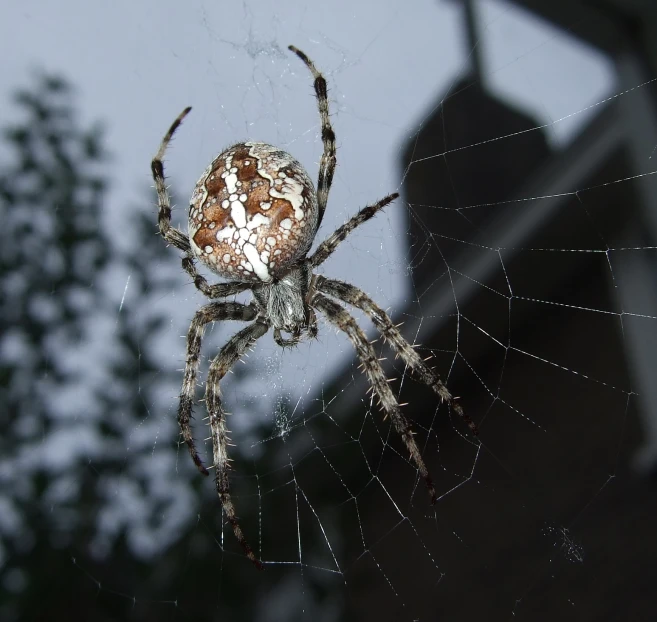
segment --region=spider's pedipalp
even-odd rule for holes
[[[263,569],[262,563],[256,558],[240,527],[230,493],[229,480],[230,459],[227,454],[228,440],[226,426],[226,415],[221,402],[220,381],[234,364],[255,341],[267,332],[269,326],[264,322],[257,320],[234,335],[224,346],[212,362],[209,369],[206,387],[206,400],[209,414],[212,433],[212,438],[216,488],[225,514],[232,527],[235,536],[247,556],[259,570]]]
[[[335,250],[340,243],[357,227],[373,217],[381,210],[397,198],[400,194],[394,193],[387,196],[376,203],[363,208],[347,222],[341,226],[328,238],[318,246],[314,253],[309,259],[310,265],[315,268],[322,264]]]
[[[283,349],[296,346],[301,340],[301,333],[297,333],[293,334],[290,338],[284,338],[282,335],[281,330],[277,328],[278,329],[274,329],[274,341]]]
[[[207,324],[214,321],[235,320],[250,321],[256,317],[257,311],[254,305],[245,305],[240,303],[214,302],[201,307],[196,313],[189,328],[187,339],[187,353],[182,386],[179,400],[178,421],[183,439],[196,466],[202,474],[208,475],[208,471],[204,465],[196,449],[190,425],[195,394],[196,379],[203,336]]]
[[[385,416],[389,416],[397,432],[401,436],[420,475],[424,479],[429,492],[431,503],[436,503],[436,491],[432,480],[413,435],[410,424],[407,419],[402,413],[389,385],[384,372],[377,360],[377,355],[353,317],[337,303],[317,292],[312,301],[313,306],[321,311],[329,321],[347,334],[354,347],[372,386],[378,397]]]
[[[414,348],[402,335],[398,328],[402,323],[395,325],[386,313],[361,290],[350,284],[338,280],[328,279],[322,276],[316,276],[316,289],[325,293],[364,311],[396,353],[398,354],[414,375],[427,385],[440,397],[441,401],[448,403],[453,411],[463,419],[473,434],[478,436],[478,430],[476,425],[463,409],[433,369],[427,365],[417,353]]]

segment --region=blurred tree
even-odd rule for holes
[[[44,558],[41,577],[24,572],[45,541],[58,548],[80,524],[80,512],[67,512],[89,482],[82,466],[98,439],[89,426],[74,436],[67,435],[90,394],[79,386],[78,368],[72,354],[88,342],[88,318],[102,306],[102,296],[96,284],[111,252],[98,217],[107,183],[101,174],[104,157],[100,128],[78,129],[71,103],[71,89],[63,79],[43,75],[31,91],[20,91],[15,99],[26,115],[24,121],[4,130],[4,138],[10,148],[11,162],[0,167],[0,427],[0,501],[3,519],[0,525],[0,556],[3,588],[19,597],[40,588],[52,569]],[[5,601],[3,613],[16,613],[13,605]],[[61,505],[62,511],[53,511],[53,505]]]
[[[114,586],[128,589],[139,560],[153,557],[182,535],[196,509],[188,483],[175,473],[176,449],[168,440],[175,435],[175,419],[165,419],[166,412],[151,415],[150,408],[162,394],[172,395],[172,372],[158,359],[155,346],[165,318],[151,302],[173,286],[169,275],[181,275],[176,254],[169,252],[156,234],[155,219],[137,211],[128,228],[140,242],[121,255],[107,234],[102,217],[107,183],[100,127],[80,128],[70,85],[60,78],[42,75],[32,89],[19,92],[16,100],[26,117],[3,133],[10,161],[0,166],[0,373],[0,587],[5,597],[0,600],[1,619],[37,619],[63,608],[69,617],[76,608],[88,611],[88,601],[69,598],[75,585],[86,586],[89,598],[96,599],[94,586],[78,566],[92,568],[102,581],[101,566],[118,578]],[[110,300],[107,282],[118,275],[130,285],[126,305]]]

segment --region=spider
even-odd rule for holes
[[[354,229],[366,222],[399,196],[397,192],[363,208],[308,255],[323,217],[336,166],[336,141],[330,120],[326,80],[306,54],[292,45],[288,48],[303,61],[312,74],[321,123],[323,148],[316,190],[302,165],[286,152],[265,143],[246,142],[233,145],[217,156],[200,177],[191,196],[187,236],[171,225],[171,204],[164,177],[163,156],[174,134],[192,108],[182,111],[165,135],[151,164],[158,201],[158,226],[163,239],[183,252],[182,266],[197,287],[209,300],[221,299],[249,290],[253,296],[250,304],[213,300],[196,311],[187,335],[187,351],[177,417],[181,435],[196,466],[203,475],[209,474],[197,451],[190,426],[202,340],[207,324],[215,321],[236,320],[251,322],[230,338],[210,364],[205,393],[211,431],[215,481],[222,508],[243,551],[259,570],[264,568],[242,533],[229,490],[230,460],[227,453],[226,413],[221,402],[220,381],[247,350],[272,327],[275,342],[282,347],[295,346],[304,336],[317,337],[316,310],[350,338],[383,411],[402,438],[419,473],[428,488],[431,504],[436,502],[436,491],[408,422],[394,396],[372,344],[344,306],[345,302],[365,312],[413,375],[433,389],[465,421],[476,435],[476,427],[437,375],[402,336],[385,312],[357,287],[313,273]],[[196,269],[196,259],[228,282],[210,285]]]

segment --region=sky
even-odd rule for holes
[[[338,169],[318,240],[327,236],[361,207],[401,187],[400,153],[453,82],[468,68],[470,47],[465,39],[460,5],[450,0],[417,0],[412,6],[390,0],[338,0],[330,3],[286,0],[274,3],[255,0],[240,3],[195,0],[184,3],[169,0],[96,4],[75,0],[59,3],[37,0],[26,3],[10,0],[0,10],[0,81],[4,124],[19,112],[9,104],[12,92],[30,84],[30,77],[37,69],[62,74],[76,86],[79,110],[85,123],[102,121],[111,157],[106,168],[112,184],[104,214],[107,225],[116,229],[120,246],[135,243],[121,224],[128,210],[140,209],[157,219],[149,163],[165,131],[184,106],[194,107],[169,149],[165,162],[168,179],[181,201],[173,216],[186,230],[186,201],[205,166],[227,146],[246,139],[268,142],[290,151],[315,178],[322,149],[319,120],[309,72],[286,48],[292,43],[308,54],[328,79],[332,120],[338,142]],[[498,96],[508,99],[547,126],[547,136],[556,146],[565,144],[590,117],[593,106],[613,90],[613,67],[605,57],[508,3],[484,0],[477,5],[485,81]],[[405,245],[406,208],[401,199],[347,240],[323,268],[324,274],[353,282],[394,314],[411,301]],[[292,397],[316,395],[325,379],[335,374],[353,353],[345,339],[324,327],[318,344],[304,344],[295,352],[281,354],[268,336],[257,349],[268,373],[258,379],[267,383],[272,397],[283,387]],[[202,298],[190,285],[160,301],[172,317],[160,351],[167,363],[179,368],[184,357],[182,336]],[[119,313],[131,296],[128,274],[115,274],[106,285]],[[211,338],[216,348],[228,334],[221,326]]]

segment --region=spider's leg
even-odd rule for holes
[[[337,247],[354,229],[374,216],[381,210],[398,197],[399,193],[394,193],[382,199],[375,204],[364,207],[348,221],[337,229],[332,235],[319,245],[315,252],[308,260],[312,268],[315,268],[321,264],[334,252]]]
[[[194,462],[201,473],[209,475],[196,449],[190,425],[195,394],[196,378],[199,363],[202,340],[206,325],[210,322],[226,320],[236,320],[249,321],[255,319],[257,312],[255,306],[240,304],[241,303],[215,302],[201,307],[196,313],[191,323],[187,337],[187,353],[178,411],[178,421],[183,439],[186,444]]]
[[[373,347],[352,316],[337,303],[317,292],[313,299],[313,306],[323,312],[327,319],[341,330],[346,333],[353,345],[362,364],[370,382],[380,401],[382,408],[386,415],[390,417],[395,428],[402,438],[421,477],[425,480],[432,503],[436,502],[436,491],[429,473],[413,435],[410,424],[407,419],[401,412],[400,407],[391,390]]]
[[[234,335],[226,344],[211,364],[206,385],[206,400],[209,414],[212,437],[216,488],[221,501],[222,507],[238,541],[242,547],[246,555],[258,569],[262,569],[262,564],[255,556],[244,536],[237,518],[229,490],[229,479],[228,474],[230,466],[227,451],[228,440],[226,425],[226,414],[221,404],[220,381],[234,364],[255,341],[267,332],[269,325],[260,320],[256,321]]]
[[[196,288],[210,299],[221,298],[237,294],[251,288],[251,284],[244,282],[232,282],[210,285],[202,275],[198,273],[191,252],[182,258],[182,267],[192,279]]]
[[[159,211],[158,216],[158,222],[160,233],[165,240],[179,249],[187,253],[190,253],[190,245],[188,237],[183,233],[171,225],[171,203],[165,180],[163,160],[165,152],[175,132],[191,109],[191,107],[187,107],[175,120],[163,138],[159,148],[155,156],[152,161],[151,168],[157,194]]]
[[[432,389],[440,398],[443,402],[447,402],[455,413],[459,415],[466,423],[475,436],[479,433],[476,425],[459,404],[434,370],[426,364],[411,345],[404,338],[385,312],[368,297],[364,292],[352,285],[338,280],[328,279],[318,275],[316,279],[316,286],[318,290],[330,295],[356,307],[365,312],[385,339],[408,367],[413,374]]]
[[[306,54],[291,44],[288,48],[297,55],[306,65],[314,76],[314,87],[318,104],[322,130],[322,137],[324,149],[320,163],[318,179],[317,196],[319,215],[317,226],[320,225],[325,211],[336,166],[336,145],[335,134],[330,121],[326,80]]]
[[[166,185],[163,161],[166,150],[175,132],[192,108],[188,107],[178,116],[163,138],[158,151],[152,161],[151,167],[158,198],[158,222],[160,233],[166,241],[186,253],[182,260],[182,267],[189,274],[197,288],[205,295],[210,298],[216,298],[225,297],[248,289],[248,284],[239,283],[210,285],[204,277],[197,272],[188,236],[171,225],[171,217],[172,213],[170,197]]]

